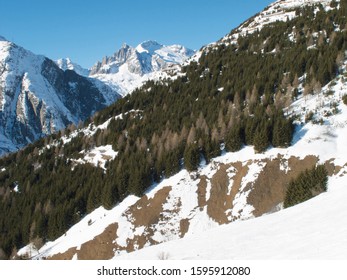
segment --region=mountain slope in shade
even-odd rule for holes
[[[156,80],[169,77],[170,71],[172,71],[195,53],[191,50],[180,45],[174,45],[168,46],[162,45],[154,41],[147,41],[140,44],[135,48],[125,44],[112,56],[103,58],[102,62],[98,62],[91,68],[90,75],[91,77],[96,78],[104,82],[119,92],[120,94],[125,95],[129,93],[135,88],[141,86],[146,80]]]
[[[94,79],[83,77],[70,70],[63,71],[51,60],[43,56],[36,55],[29,51],[3,38],[0,41],[0,154],[13,151],[45,135],[56,132],[64,128],[70,123],[76,123],[89,117],[96,111],[101,109],[117,99],[119,95],[109,87]]]

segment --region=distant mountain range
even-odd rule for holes
[[[160,77],[167,77],[169,68],[179,64],[195,52],[178,45],[164,46],[152,41],[140,44],[136,49],[125,45],[111,57],[107,57],[88,70],[73,62],[68,58],[60,59],[55,62],[46,57],[35,54],[7,40],[0,36],[0,155],[5,153],[12,152],[37,139],[65,128],[68,124],[83,121],[97,111],[112,103],[149,79],[156,79]]]
[[[140,86],[145,82],[149,80],[157,80],[167,78],[177,71],[178,67],[196,52],[181,45],[174,45],[166,46],[154,41],[146,41],[135,47],[125,44],[116,52],[111,56],[105,56],[102,60],[97,62],[90,70],[84,69],[77,64],[72,62],[69,58],[57,60],[57,65],[64,70],[68,69],[73,70],[79,74],[85,76],[93,77],[102,81],[123,96],[127,95],[135,88]]]

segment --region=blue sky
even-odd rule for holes
[[[273,1],[269,0],[247,0],[243,1],[229,0],[177,0],[173,1],[153,0],[61,0],[57,1],[45,0],[0,0],[0,5],[2,12],[0,18],[0,35],[36,53],[45,55],[52,59],[67,57],[87,68],[91,67],[97,60],[101,60],[103,56],[113,54],[124,43],[134,46],[146,40],[154,40],[166,45],[177,43],[193,49],[198,49],[202,46],[219,39],[249,17],[260,11]]]

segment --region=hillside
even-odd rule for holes
[[[37,258],[77,259],[107,259],[152,245],[188,236],[192,236],[210,228],[275,212],[289,205],[300,203],[331,189],[331,180],[344,169],[346,106],[346,29],[345,2],[324,2],[322,6],[314,1],[277,1],[265,10],[270,10],[278,4],[288,3],[276,13],[295,13],[294,17],[262,24],[252,33],[240,34],[239,29],[232,30],[225,38],[238,34],[236,41],[219,41],[204,48],[190,60],[173,80],[150,81],[119,101],[96,114],[86,126],[75,130],[67,130],[40,141],[13,155],[0,159],[0,194],[3,198],[0,202],[0,220],[2,227],[0,243],[4,257],[16,257],[18,249],[31,242],[30,246],[21,250],[19,255]],[[40,248],[37,255],[33,247]],[[250,25],[253,19],[243,24]]]
[[[286,149],[268,149],[265,153],[256,154],[252,147],[245,147],[236,153],[224,153],[207,164],[203,162],[196,172],[190,173],[185,170],[151,187],[142,198],[131,196],[109,211],[101,207],[86,216],[57,240],[47,243],[38,251],[31,246],[21,249],[20,254],[27,254],[35,258],[67,259],[71,258],[86,259],[94,258],[105,259],[116,257],[128,259],[158,259],[163,252],[171,259],[264,258],[268,259],[289,258],[345,258],[345,234],[347,229],[343,226],[344,214],[347,208],[340,198],[344,196],[346,168],[347,160],[345,150],[347,115],[347,106],[341,102],[341,95],[347,91],[347,77],[341,76],[323,89],[320,97],[313,96],[309,98],[300,97],[289,109],[298,113],[300,122],[305,123],[305,111],[301,110],[303,106],[317,109],[314,119],[324,119],[324,124],[308,122],[298,126],[293,138],[293,145]],[[324,164],[329,172],[328,191],[309,201],[297,206],[283,210],[286,182],[318,163]],[[339,102],[337,115],[326,116],[332,102]],[[143,248],[148,248],[129,255],[124,253]],[[238,220],[243,221],[224,226],[219,226]],[[335,95],[326,95],[331,90],[335,91]],[[158,243],[166,243],[159,246],[150,246]],[[291,244],[286,251],[284,244]],[[183,237],[183,241],[172,241]],[[229,246],[230,250],[219,250]],[[200,244],[209,244],[208,248]],[[279,214],[271,214],[280,210]],[[234,242],[230,242],[231,235]]]

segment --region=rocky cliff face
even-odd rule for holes
[[[179,45],[174,45],[168,46],[162,45],[154,41],[147,41],[140,44],[135,48],[128,45],[124,44],[121,49],[109,57],[104,57],[101,62],[97,62],[91,69],[90,76],[98,79],[106,83],[123,95],[129,94],[132,90],[141,85],[148,80],[156,80],[162,78],[168,77],[168,72],[173,68],[181,64],[195,53],[194,51]]]
[[[96,111],[101,109],[117,99],[119,95],[101,82],[93,79],[83,77],[70,70],[63,71],[51,60],[43,56],[36,55],[13,43],[1,38],[0,44],[0,154],[13,151],[45,135],[56,132],[64,128],[70,123],[76,123],[89,117]]]

